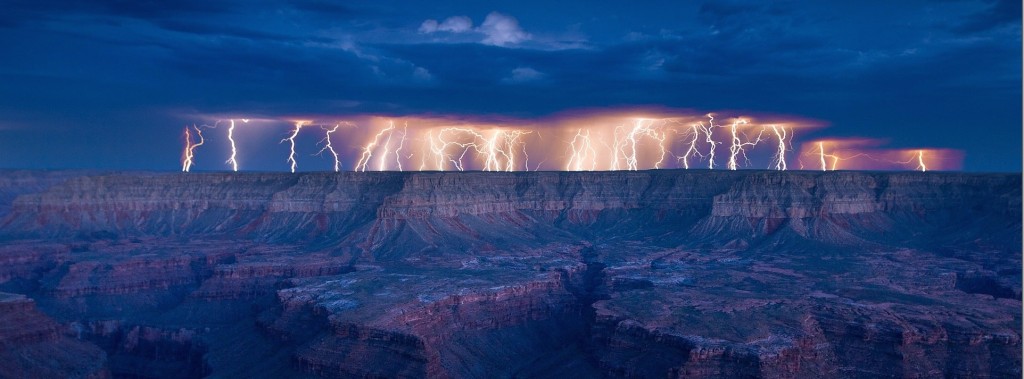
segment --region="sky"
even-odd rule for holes
[[[451,2],[280,0],[241,1],[6,0],[0,26],[0,168],[55,169],[180,170],[185,125],[213,125],[219,119],[245,118],[274,121],[245,130],[245,170],[288,170],[287,155],[290,120],[342,121],[366,116],[506,120],[543,125],[545,120],[609,110],[655,109],[689,114],[766,115],[805,120],[820,126],[793,137],[807,142],[816,138],[860,138],[880,141],[890,148],[934,148],[958,151],[966,171],[1020,171],[1022,153],[1021,4],[1019,0],[933,0],[833,2],[811,1],[455,1]],[[227,170],[225,128],[204,129],[208,144],[195,151],[197,169]],[[319,129],[300,134],[300,162],[306,170],[329,169],[328,158],[312,156],[324,136]],[[343,149],[343,168],[352,167],[363,140],[335,140]]]

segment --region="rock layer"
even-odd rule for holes
[[[7,172],[0,180],[0,290],[22,295],[4,295],[0,340],[12,353],[0,354],[0,368],[30,376],[237,377],[809,377],[1019,377],[1021,373],[1021,179],[1019,175],[940,173],[644,171],[636,172],[566,173],[103,174]],[[58,357],[46,366],[30,357],[45,352]]]

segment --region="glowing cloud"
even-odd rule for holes
[[[717,115],[640,109],[621,111],[600,111],[568,113],[537,120],[507,119],[468,119],[453,117],[406,117],[357,116],[329,127],[321,126],[325,136],[317,143],[318,155],[327,157],[334,171],[340,171],[346,157],[356,158],[353,171],[401,171],[411,167],[421,170],[440,170],[521,171],[535,169],[552,169],[576,171],[715,168],[723,166],[731,170],[750,168],[785,170],[792,168],[823,170],[854,169],[917,170],[945,170],[959,168],[959,153],[951,150],[925,148],[903,149],[882,148],[882,141],[867,139],[826,139],[798,142],[802,132],[816,124],[791,117],[731,117],[721,124]],[[194,127],[186,130],[181,170],[187,171],[194,167],[194,150],[204,142],[200,129]],[[310,121],[293,122],[287,138],[280,141],[290,143],[287,161],[292,172],[297,171],[298,134]],[[228,131],[231,153],[227,162],[234,171],[238,169],[235,135],[236,120],[232,119]],[[359,146],[338,146],[333,139],[339,137],[349,141],[362,141]],[[721,143],[729,147],[724,159],[716,149]],[[282,125],[283,120],[265,120],[260,123]],[[797,154],[790,154],[796,142],[801,146]]]
[[[804,143],[799,154],[799,162],[802,169],[816,169],[824,171],[839,170],[912,170],[920,171],[937,170],[952,170],[959,169],[962,164],[962,153],[948,149],[930,149],[912,148],[908,149],[884,148],[884,141],[872,139],[825,139]],[[815,162],[811,165],[805,164],[805,160]]]

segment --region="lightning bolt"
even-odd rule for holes
[[[818,150],[821,167],[822,172],[827,170],[827,169],[825,157],[826,157],[824,150],[824,143],[822,142],[818,142]],[[833,164],[833,168],[834,170],[834,166]]]
[[[379,132],[374,136],[373,140],[365,145],[361,156],[355,167],[355,171],[365,172],[369,163],[373,156],[374,149],[379,145],[380,141],[384,134],[388,134],[388,139],[395,127],[393,122],[389,122],[389,126]],[[383,165],[382,161],[381,165]]]
[[[501,171],[500,159],[504,159],[504,171],[510,172],[515,171],[516,161],[516,147],[522,144],[522,150],[525,155],[525,144],[520,141],[521,136],[531,133],[527,131],[515,130],[493,130],[494,135],[491,140],[490,151],[489,157],[494,163],[494,171]],[[526,167],[528,171],[528,163]],[[499,158],[498,154],[502,155]]]
[[[524,159],[524,167],[525,171],[529,171],[529,158],[530,158],[526,148],[526,144],[525,142],[521,144],[522,152]],[[538,138],[541,138],[540,131],[537,131]],[[538,169],[540,164],[539,163],[537,167]]]
[[[336,125],[331,129],[322,128],[325,130],[325,137],[320,142],[326,145],[316,154],[319,155],[323,153],[323,152],[328,151],[332,156],[334,160],[334,164],[333,168],[335,172],[339,171],[341,166],[338,153],[334,149],[330,138],[332,133],[336,132],[340,125]]]
[[[905,161],[898,161],[894,162],[889,160],[890,163],[904,164],[905,165],[915,161],[919,165],[912,169],[923,172],[928,171],[928,165],[925,164],[925,150],[916,150],[911,152],[911,158]],[[880,159],[876,161],[881,161]]]
[[[293,174],[296,171],[297,163],[295,159],[295,139],[302,127],[305,125],[306,121],[299,121],[295,123],[295,127],[292,132],[290,136],[286,138],[281,140],[280,143],[284,143],[287,140],[290,144],[290,154],[287,160],[290,164],[290,169]]]
[[[787,130],[783,127],[779,127],[775,125],[768,126],[772,129],[775,134],[778,141],[777,153],[773,156],[774,164],[776,170],[787,170],[787,166],[785,157],[785,153],[787,150],[786,140],[787,136]]]
[[[230,143],[231,153],[229,159],[225,163],[232,166],[233,171],[238,172],[238,164],[236,159],[237,155],[236,143],[233,137],[234,133],[235,125],[235,120],[231,118],[230,122],[230,126],[228,130],[227,137]],[[241,119],[244,123],[248,123],[250,119]]]
[[[384,130],[388,131],[386,140],[382,145],[383,151],[378,160],[378,171],[386,171],[386,160],[388,157],[390,148],[391,140],[394,134],[395,127],[393,121],[389,121],[389,127]]]
[[[850,156],[844,157],[835,152],[826,152],[824,141],[818,141],[816,144],[818,148],[807,153],[818,155],[821,171],[835,171],[837,168],[840,161],[864,157],[874,160],[878,160],[868,154],[860,153]]]
[[[742,155],[745,161],[750,162],[747,158],[745,148],[756,146],[761,141],[763,130],[758,134],[756,140],[752,142],[748,141],[743,141],[740,137],[741,133],[746,137],[745,133],[738,132],[738,126],[741,124],[745,125],[749,123],[744,119],[739,119],[730,125],[731,135],[730,158],[728,162],[728,168],[731,170],[737,170],[738,166],[737,157]]]
[[[612,170],[619,170],[619,161],[624,161],[626,165],[626,170],[634,171],[638,170],[638,145],[642,137],[646,137],[652,139],[658,143],[659,160],[655,162],[654,167],[657,170],[663,162],[667,152],[665,145],[666,137],[664,132],[654,128],[654,120],[640,119],[636,120],[633,126],[627,132],[625,126],[621,125],[614,130]]]
[[[705,127],[702,122],[699,124],[701,129],[703,130],[706,137],[706,142],[710,145],[709,152],[707,156],[709,160],[709,169],[714,169],[715,157],[715,151],[718,143],[713,139],[712,135],[714,127],[713,121],[714,119],[714,114],[709,113],[706,115],[709,119],[709,126]]]
[[[485,171],[514,171],[516,166],[516,152],[520,147],[526,157],[525,143],[521,142],[520,137],[530,133],[529,131],[517,130],[491,130],[487,136],[470,128],[460,127],[449,127],[441,129],[438,133],[436,141],[430,133],[431,152],[435,155],[439,170],[443,170],[444,162],[449,161],[458,171],[464,171],[465,167],[464,158],[471,149],[479,157],[483,158]],[[454,150],[459,153],[457,158],[449,150]]]
[[[186,144],[184,152],[184,159],[182,169],[183,172],[189,172],[193,163],[195,149],[204,144],[204,139],[201,130],[194,125],[192,127],[196,132],[199,141],[193,144],[189,129],[188,127],[185,127],[185,140]]]
[[[569,145],[572,151],[570,158],[566,166],[566,171],[584,171],[582,170],[593,171],[596,169],[596,159],[598,154],[592,144],[589,128],[585,133],[580,127]],[[589,162],[589,168],[586,167],[587,162]]]
[[[924,150],[913,150],[911,153],[912,157],[910,159],[902,161],[886,161],[890,163],[903,164],[909,164],[915,161],[917,165],[914,169],[918,171],[924,172],[928,170],[923,157],[924,155]],[[869,156],[871,158],[878,161],[885,161],[883,160],[874,158]]]
[[[398,170],[403,171],[400,152],[403,148],[405,144],[407,138],[408,132],[408,126],[407,122],[404,126],[402,136],[399,145],[395,151],[395,158]]]
[[[484,152],[476,142],[477,139],[486,140],[483,136],[472,129],[456,127],[450,127],[442,129],[438,133],[437,140],[439,144],[434,152],[438,155],[438,160],[442,165],[447,159],[458,171],[464,171],[464,165],[463,160],[465,156],[471,148],[479,154]],[[450,141],[444,138],[446,134],[456,138],[467,135],[469,136],[470,142],[461,142],[457,140]],[[453,147],[462,150],[457,159],[452,155],[447,152]]]
[[[441,138],[441,132],[438,133],[437,143],[435,143],[435,139],[432,131],[428,133],[428,139],[430,146],[430,151],[435,157],[436,170],[441,171],[445,171],[445,163],[446,159],[445,146],[444,142]]]
[[[694,123],[688,133],[691,137],[688,148],[682,157],[678,157],[677,160],[682,162],[685,169],[689,169],[689,158],[693,156],[702,156],[697,148],[698,140],[700,132],[698,126]]]

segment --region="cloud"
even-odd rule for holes
[[[503,82],[510,83],[520,83],[536,81],[544,78],[545,74],[530,67],[519,67],[511,70],[511,75],[502,80]]]
[[[1022,8],[1022,4],[1020,0],[996,0],[986,9],[975,14],[968,16],[963,23],[954,27],[954,31],[970,33],[975,32],[981,32],[1000,27],[1009,24],[1015,24],[1020,25]]]
[[[464,33],[472,30],[472,21],[469,17],[463,16],[452,16],[439,23],[437,20],[431,19],[425,20],[421,25],[418,32],[426,34],[438,32]]]
[[[490,12],[477,30],[486,35],[482,42],[489,45],[504,46],[510,44],[516,44],[530,39],[532,36],[520,27],[517,20],[513,17],[496,12]]]
[[[474,28],[472,20],[466,16],[452,16],[440,21],[433,19],[428,19],[422,22],[418,30],[420,34],[430,34],[440,32],[446,32],[457,34],[473,32],[483,38],[479,42],[483,44],[497,46],[505,46],[519,43],[531,39],[532,35],[521,28],[516,18],[497,12],[490,12],[479,27]]]
[[[422,67],[416,67],[414,70],[412,75],[414,80],[420,82],[428,82],[433,80],[433,75],[426,69]]]

